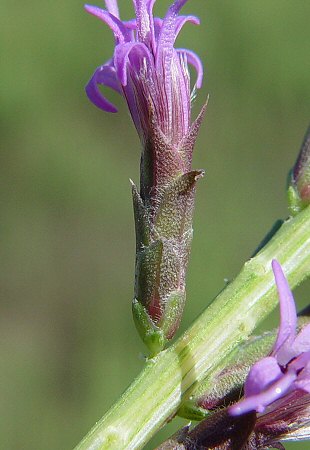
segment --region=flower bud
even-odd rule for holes
[[[301,149],[294,167],[291,172],[290,177],[290,185],[288,191],[289,201],[289,205],[292,215],[296,214],[310,204],[310,126],[306,133]]]

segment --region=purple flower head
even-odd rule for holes
[[[196,54],[189,50],[174,48],[177,36],[186,22],[199,24],[199,19],[193,16],[178,15],[187,0],[175,0],[162,20],[153,16],[153,8],[156,0],[133,0],[136,18],[129,21],[120,21],[117,0],[105,0],[106,10],[86,5],[87,12],[98,17],[112,29],[115,39],[115,47],[113,57],[97,69],[86,87],[87,95],[95,105],[107,112],[117,112],[116,107],[104,97],[99,89],[100,84],[111,88],[125,97],[134,123],[142,143],[140,169],[140,190],[132,183],[136,236],[135,291],[133,305],[133,315],[139,333],[153,356],[162,349],[168,340],[172,338],[179,326],[185,302],[185,277],[190,252],[196,183],[205,173],[201,170],[192,170],[192,155],[195,142],[206,107],[204,106],[195,121],[191,124],[191,102],[195,89],[201,87],[203,75],[202,65]],[[192,91],[190,81],[189,64],[197,71],[197,78]]]
[[[280,305],[280,324],[276,341],[270,355],[262,359],[253,365],[246,380],[244,388],[244,399],[229,408],[229,414],[236,416],[253,411],[263,413],[268,406],[281,399],[296,392],[310,393],[310,324],[306,325],[298,334],[296,333],[297,319],[294,299],[280,265],[276,260],[273,260],[272,265],[278,292]]]
[[[154,128],[160,133],[165,141],[176,149],[179,149],[185,136],[189,133],[191,125],[190,110],[194,90],[202,86],[203,71],[201,62],[197,55],[190,50],[173,48],[175,41],[184,24],[188,22],[199,25],[199,18],[192,16],[180,16],[179,12],[187,0],[175,0],[168,10],[164,19],[153,17],[153,7],[156,0],[133,0],[136,18],[129,21],[120,21],[117,0],[105,0],[106,11],[94,6],[85,5],[86,11],[96,16],[110,27],[114,34],[115,40],[114,56],[104,64],[98,67],[86,87],[86,92],[90,100],[98,107],[108,112],[117,112],[116,107],[105,98],[100,91],[98,86],[103,85],[113,89],[125,97],[134,123],[144,147],[150,139],[154,139]],[[189,64],[196,68],[197,78],[192,92],[190,85]]]

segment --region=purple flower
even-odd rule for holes
[[[272,266],[279,296],[280,308],[280,325],[276,341],[270,356],[263,358],[252,366],[245,383],[244,390],[244,399],[229,408],[229,414],[236,416],[253,411],[263,413],[268,406],[285,397],[290,398],[293,393],[310,393],[310,324],[306,325],[298,334],[296,333],[297,319],[294,299],[280,265],[275,259]],[[272,405],[269,409],[273,410]]]
[[[191,124],[191,103],[196,89],[201,87],[203,75],[202,65],[196,54],[189,50],[173,48],[175,41],[184,24],[188,22],[199,24],[199,19],[193,16],[180,16],[179,12],[187,0],[175,0],[168,10],[164,19],[153,17],[153,7],[156,0],[133,0],[136,18],[129,21],[120,21],[117,0],[105,0],[107,10],[86,5],[86,10],[99,18],[112,29],[115,39],[115,47],[113,57],[103,65],[98,67],[86,87],[87,95],[95,105],[107,112],[117,112],[115,106],[106,99],[99,90],[100,85],[108,86],[125,97],[134,123],[142,144],[142,151],[140,167],[140,190],[132,183],[136,233],[136,262],[133,313],[137,329],[152,355],[157,354],[174,335],[180,323],[185,301],[185,277],[190,252],[196,183],[205,173],[201,170],[191,170],[193,150],[206,105],[202,109],[195,121]],[[196,68],[197,78],[191,91],[189,64]]]
[[[134,123],[144,146],[153,135],[154,128],[161,133],[166,142],[176,149],[180,149],[182,145],[182,139],[188,134],[191,124],[190,112],[193,95],[195,88],[201,88],[203,73],[202,65],[197,55],[188,49],[175,49],[174,44],[177,37],[184,24],[188,22],[199,24],[199,19],[194,16],[180,16],[179,12],[187,0],[177,0],[170,6],[164,19],[153,17],[153,7],[156,0],[133,0],[136,18],[129,21],[120,21],[117,0],[105,0],[107,10],[103,10],[97,7],[85,5],[86,11],[96,16],[108,25],[114,33],[115,41],[114,55],[109,61],[98,67],[87,85],[86,90],[89,99],[98,107],[108,112],[117,112],[116,107],[105,98],[100,91],[98,86],[103,85],[113,89],[125,97]],[[188,64],[192,65],[197,70],[197,80],[191,93]]]

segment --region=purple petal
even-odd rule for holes
[[[123,43],[130,40],[126,27],[123,24],[118,18],[106,11],[97,7],[89,5],[85,5],[85,10],[89,13],[97,17],[108,25],[113,32],[116,39],[118,43]]]
[[[135,3],[135,10],[137,21],[137,28],[139,40],[141,42],[148,44],[150,40],[151,27],[150,26],[150,18],[149,13],[145,0],[135,0],[134,5]]]
[[[122,21],[127,31],[129,37],[128,41],[131,42],[135,42],[136,40],[135,33],[137,29],[137,23],[136,19],[132,19],[127,21]]]
[[[293,343],[293,349],[296,354],[297,355],[301,353],[310,351],[310,324],[308,324],[299,332]]]
[[[178,14],[181,9],[185,4],[189,0],[175,0],[173,4],[170,7],[166,16],[168,16],[170,14]]]
[[[174,43],[176,38],[185,24],[185,23],[189,22],[199,26],[200,22],[200,21],[198,17],[194,16],[180,16],[175,18],[175,27],[173,35],[172,46]],[[154,24],[155,38],[158,38],[164,21],[163,19],[156,17],[152,20],[154,20]]]
[[[180,10],[187,1],[188,0],[176,0],[169,8],[163,21],[159,37],[157,46],[158,50],[162,50],[166,51],[172,47],[175,41],[177,20],[177,15]]]
[[[157,0],[148,0],[146,1],[147,5],[147,9],[149,13],[150,12],[152,13],[154,5],[156,1]]]
[[[237,416],[252,411],[256,411],[262,413],[266,407],[286,394],[292,385],[296,378],[296,375],[294,371],[288,371],[287,373],[269,387],[269,388],[257,395],[255,395],[245,398],[239,402],[232,406],[228,408],[228,412],[230,415]]]
[[[109,87],[115,90],[120,93],[121,92],[119,84],[115,73],[115,69],[109,65],[104,65],[97,68],[92,77],[87,84],[85,89],[88,97],[96,106],[103,110],[107,112],[117,112],[117,108],[110,102],[106,99],[98,88],[98,83]]]
[[[310,356],[309,354],[309,359],[307,364],[298,376],[297,380],[295,381],[294,386],[295,387],[298,389],[300,389],[307,392],[308,393],[310,393]]]
[[[128,29],[132,31],[132,30],[136,30],[137,28],[137,23],[136,19],[130,19],[132,20],[124,21],[123,22],[123,23],[127,29]]]
[[[254,364],[251,368],[246,380],[244,388],[245,397],[247,397],[259,394],[282,376],[282,372],[277,362],[276,358],[272,357],[265,357]]]
[[[155,40],[158,41],[158,40],[162,26],[164,20],[158,17],[154,17],[154,30]],[[158,44],[156,42],[155,48],[154,46],[154,51],[156,54],[156,49]]]
[[[199,90],[202,86],[203,74],[203,67],[200,59],[193,51],[186,49],[177,49],[178,54],[182,54],[186,55],[187,62],[192,65],[195,69],[197,73],[197,79],[195,85]]]
[[[174,134],[178,142],[181,141],[183,136],[187,134],[190,123],[190,83],[188,71],[184,68],[185,62],[178,57],[174,57],[171,70],[172,78],[177,81],[173,83],[174,89],[172,89],[172,104],[173,106],[171,110],[172,116],[172,123],[175,128]],[[174,55],[177,55],[176,51]],[[176,85],[178,89],[175,89]]]
[[[129,38],[128,42],[135,42],[136,40],[136,32],[137,26],[136,21],[137,20],[133,19],[128,21],[123,21],[123,23],[127,30]]]
[[[153,7],[155,3],[156,0],[148,0],[147,3],[147,11],[149,16],[150,30],[150,41],[152,50],[155,55],[156,49],[156,45],[157,47],[156,41],[156,37],[155,24],[153,14]]]
[[[310,360],[310,351],[303,353],[294,359],[293,360],[293,361],[289,363],[288,367],[291,369],[295,370],[295,372],[298,372],[303,369],[309,364]]]
[[[134,67],[134,71],[138,76],[144,58],[150,66],[152,65],[151,56],[149,51],[147,47],[142,43],[127,43],[125,44],[121,44],[116,46],[114,56],[114,62],[118,78],[123,86],[127,86],[127,65],[128,67],[130,53],[133,52],[133,56],[138,64]]]
[[[156,68],[164,74],[165,84],[165,90],[167,94],[168,106],[168,110],[171,110],[172,107],[171,102],[171,65],[175,52],[173,45],[175,41],[176,33],[177,14],[178,14],[180,10],[187,1],[188,0],[176,0],[169,8],[164,19],[158,38],[156,57]]]
[[[117,0],[105,0],[105,4],[107,9],[109,13],[113,15],[119,19],[120,18],[119,14],[119,10]]]
[[[285,350],[283,354],[279,355],[279,351],[284,344],[291,345],[295,339],[296,333],[297,320],[295,304],[293,296],[287,281],[280,265],[276,260],[271,261],[279,297],[280,309],[280,324],[276,341],[273,348],[272,355],[277,355],[278,360],[282,365],[282,359],[285,360]],[[279,357],[281,357],[281,362],[279,361]]]
[[[199,17],[187,15],[185,16],[179,16],[176,20],[175,34],[175,38],[177,37],[184,25],[188,22],[193,23],[191,24],[199,25],[200,23]]]
[[[310,396],[304,392],[291,389],[286,395],[279,399],[271,405],[268,408],[264,413],[257,418],[257,424],[260,429],[265,423],[267,426],[271,424],[280,423],[284,421],[287,422],[288,418],[290,423],[294,423],[294,418],[298,418],[297,422],[307,415],[307,411],[310,411],[309,407],[310,405]]]

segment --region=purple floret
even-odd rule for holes
[[[136,18],[129,21],[120,21],[117,0],[105,0],[106,10],[93,6],[85,5],[86,11],[96,16],[110,27],[114,34],[115,40],[114,56],[103,65],[98,67],[86,87],[86,92],[90,100],[98,107],[107,112],[117,112],[117,108],[99,91],[99,85],[104,85],[116,91],[125,97],[133,120],[143,144],[147,141],[154,127],[160,131],[169,144],[177,148],[190,129],[191,123],[191,100],[194,89],[202,87],[203,71],[201,62],[198,56],[190,50],[174,48],[175,41],[184,24],[188,22],[199,25],[199,19],[194,16],[180,16],[179,12],[187,0],[176,0],[169,8],[164,19],[153,18],[153,7],[156,0],[133,0]],[[188,65],[192,65],[197,73],[197,79],[192,91],[190,84]]]
[[[264,412],[266,408],[274,402],[295,391],[300,390],[310,394],[310,324],[306,325],[296,336],[297,320],[295,302],[287,281],[280,265],[275,259],[272,265],[278,292],[280,305],[280,324],[276,341],[270,356],[264,358],[254,364],[251,369],[246,380],[244,388],[244,398],[234,405],[229,408],[229,414],[236,416],[252,411],[256,411],[260,413]]]

